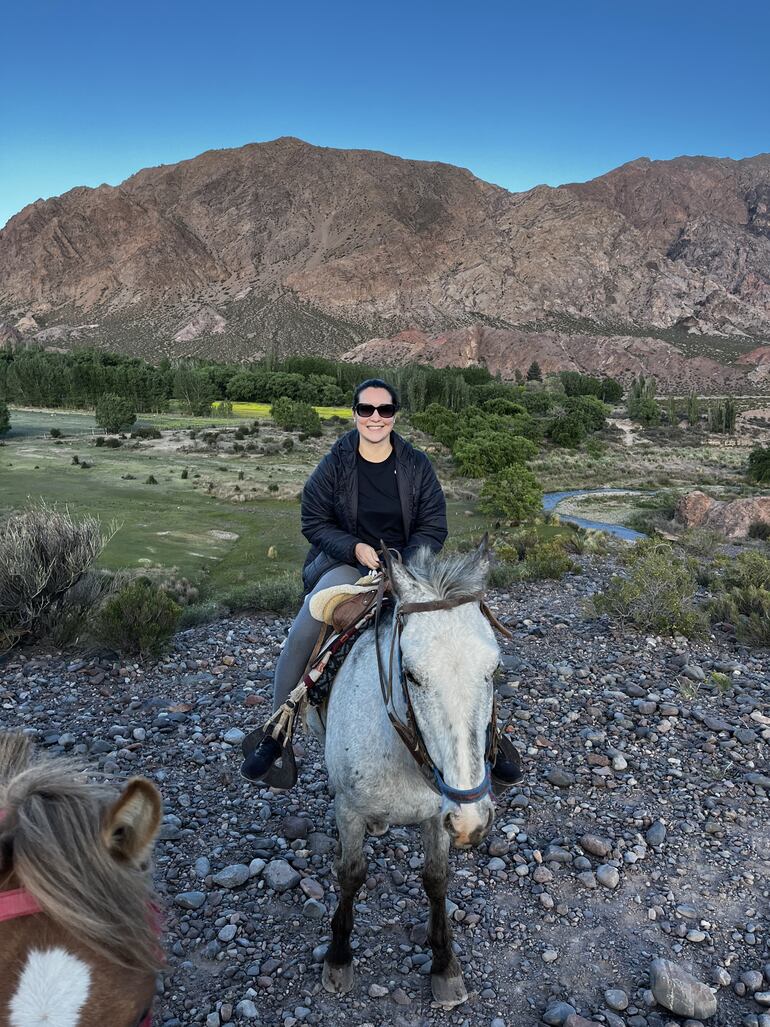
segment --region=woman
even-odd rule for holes
[[[393,431],[399,400],[394,388],[381,379],[367,379],[356,388],[353,401],[354,429],[339,439],[315,469],[303,489],[301,514],[302,532],[312,546],[303,566],[303,582],[306,592],[304,604],[292,626],[275,668],[273,710],[281,706],[302,676],[321,626],[309,613],[309,598],[320,590],[343,583],[353,583],[363,574],[379,568],[377,549],[381,540],[390,548],[398,551],[406,562],[421,545],[439,552],[447,536],[446,500],[429,459]],[[258,781],[281,754],[278,744],[268,736],[244,761],[241,774],[248,779]]]

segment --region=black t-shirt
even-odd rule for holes
[[[406,543],[397,482],[395,452],[392,451],[388,458],[381,462],[370,462],[357,453],[358,492],[357,535],[360,540],[377,549],[381,539],[389,546],[401,551]]]

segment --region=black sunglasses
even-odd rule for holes
[[[388,419],[393,418],[396,412],[396,406],[392,403],[377,406],[365,403],[357,403],[353,408],[355,413],[364,418],[369,418],[377,411],[381,417]]]

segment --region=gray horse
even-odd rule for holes
[[[478,845],[488,834],[495,814],[489,792],[489,769],[485,762],[489,727],[493,712],[493,674],[499,662],[499,651],[491,626],[472,597],[482,593],[488,566],[485,548],[471,555],[435,556],[425,549],[406,567],[395,565],[391,570],[397,610],[409,603],[443,601],[454,602],[453,607],[405,615],[400,647],[403,670],[419,732],[438,773],[438,788],[431,786],[395,730],[384,706],[377,666],[374,631],[366,631],[356,643],[334,682],[326,720],[325,753],[339,833],[336,867],[340,890],[339,903],[332,922],[332,940],[324,961],[323,984],[328,991],[343,994],[354,984],[351,944],[354,897],[366,878],[363,844],[366,833],[383,834],[390,825],[420,825],[425,852],[423,882],[430,904],[428,936],[433,954],[431,980],[434,999],[448,1008],[466,1000],[467,993],[458,961],[452,950],[452,936],[445,908],[450,844],[462,849]],[[380,652],[389,652],[393,622],[380,625]],[[399,685],[393,685],[395,711],[403,718],[406,709]],[[317,717],[309,717],[311,730],[323,737]]]

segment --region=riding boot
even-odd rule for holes
[[[241,775],[246,779],[252,781],[259,781],[280,756],[282,751],[281,747],[275,739],[268,735],[262,741],[258,747],[245,758],[241,766]]]

